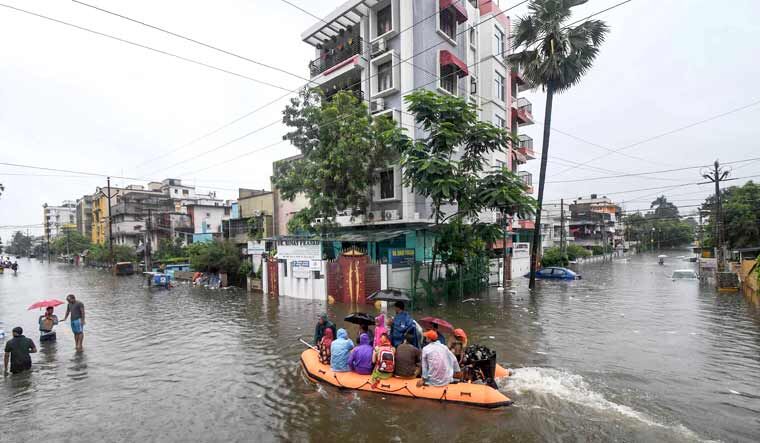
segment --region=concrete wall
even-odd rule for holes
[[[256,195],[251,197],[239,198],[238,201],[240,217],[243,218],[253,217],[257,211],[269,215],[274,214],[274,197],[272,192],[267,192],[267,193]]]

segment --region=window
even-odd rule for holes
[[[185,189],[186,190],[183,190],[182,194],[183,196],[187,196],[189,195],[189,191]]]
[[[499,73],[495,72],[494,94],[499,100],[504,101],[505,99],[505,77]]]
[[[206,215],[206,217],[210,217],[210,213],[207,212]]]
[[[504,55],[503,54],[505,50],[505,33],[498,28],[499,27],[494,27],[494,56]]]
[[[377,71],[378,93],[392,88],[393,84],[392,71],[392,61],[389,61],[379,65],[378,64]]]
[[[495,163],[497,168],[502,169],[505,167],[505,162],[500,160],[496,160]]]
[[[376,15],[377,25],[377,36],[380,36],[392,30],[392,11],[390,3],[389,5],[379,10]]]
[[[457,26],[456,18],[453,12],[450,7],[440,11],[439,21],[440,23],[440,30],[447,36],[452,40],[456,40],[456,36],[457,32],[456,30]]]
[[[469,30],[469,43],[471,46],[475,46],[477,37],[476,30],[473,26]]]
[[[495,114],[494,117],[494,125],[499,128],[504,128],[506,122],[504,118],[497,114]]]
[[[394,173],[393,169],[388,169],[380,173],[380,199],[391,199],[395,197],[394,186]]]
[[[456,67],[452,64],[441,66],[440,87],[448,92],[453,95],[457,94],[458,73]]]
[[[477,94],[477,79],[473,76],[471,76],[470,79],[470,93],[473,94]]]
[[[176,189],[174,189],[174,194],[178,194],[178,190]]]

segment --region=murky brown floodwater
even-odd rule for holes
[[[501,363],[516,369],[516,375],[501,389],[516,401],[513,407],[491,411],[425,401],[343,391],[306,381],[297,362],[303,348],[296,337],[312,335],[315,316],[326,308],[324,304],[284,298],[276,299],[234,291],[211,291],[181,286],[169,292],[145,290],[139,278],[115,278],[102,271],[22,260],[19,275],[0,275],[0,319],[8,330],[20,324],[36,342],[36,311],[28,312],[25,307],[37,300],[75,292],[87,307],[85,353],[75,354],[69,325],[58,326],[58,342],[34,356],[34,372],[5,378],[0,387],[0,441],[29,442],[73,441],[78,442],[149,441],[173,442],[252,441],[450,441],[473,442],[593,441],[759,441],[760,435],[760,311],[739,295],[719,295],[695,282],[671,282],[670,271],[693,265],[674,261],[660,268],[652,256],[640,256],[623,263],[582,267],[583,280],[574,282],[543,282],[533,297],[523,281],[517,283],[512,294],[487,293],[475,302],[425,309],[425,313],[442,317],[467,330],[472,339],[497,349]],[[347,306],[326,307],[333,319],[342,318]]]

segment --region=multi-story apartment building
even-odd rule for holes
[[[403,96],[416,89],[427,89],[464,98],[479,108],[481,118],[518,135],[519,126],[533,123],[529,101],[516,96],[526,83],[508,66],[510,20],[493,0],[349,0],[301,34],[303,41],[315,47],[315,59],[308,64],[312,82],[323,89],[327,98],[339,90],[351,90],[368,103],[370,111],[376,115],[387,114],[405,128],[410,136],[423,137],[422,129],[416,127]],[[353,217],[349,214],[339,215],[337,222],[345,219],[346,224],[385,224],[430,222],[430,202],[402,184],[400,167],[396,165],[381,173],[372,195],[369,211],[365,217]],[[530,137],[520,135],[522,142],[508,152],[493,153],[490,166],[505,166],[517,173],[519,165],[534,157]],[[496,221],[495,214],[483,214],[484,221]],[[532,185],[530,174],[522,171],[521,178]]]
[[[192,234],[192,225],[190,215],[176,212],[172,198],[162,191],[146,190],[142,185],[130,185],[111,201],[111,213],[114,244],[121,244],[141,248],[149,238],[155,249],[162,238],[172,238],[185,234]]]
[[[76,219],[77,231],[86,238],[91,239],[92,237],[92,213],[93,195],[85,195],[78,199],[77,198],[76,207]]]
[[[64,229],[76,228],[76,202],[67,200],[62,202],[61,206],[52,206],[47,203],[43,204],[43,218],[44,234],[46,238],[53,238],[64,232]]]
[[[569,207],[571,215],[569,225],[570,233],[574,238],[575,243],[588,248],[596,246],[612,248],[612,249],[624,247],[623,240],[623,234],[624,230],[621,219],[621,207],[605,196],[599,197],[595,194],[591,194],[589,198],[578,197]]]
[[[124,189],[116,187],[97,187],[96,191],[93,195],[92,206],[92,219],[91,240],[93,244],[103,245],[107,244],[109,236],[109,190],[110,192],[110,200],[112,204],[114,200]]]

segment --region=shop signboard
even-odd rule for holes
[[[389,257],[389,262],[392,268],[406,268],[411,266],[415,261],[415,249],[401,248],[391,249],[388,251]]]

